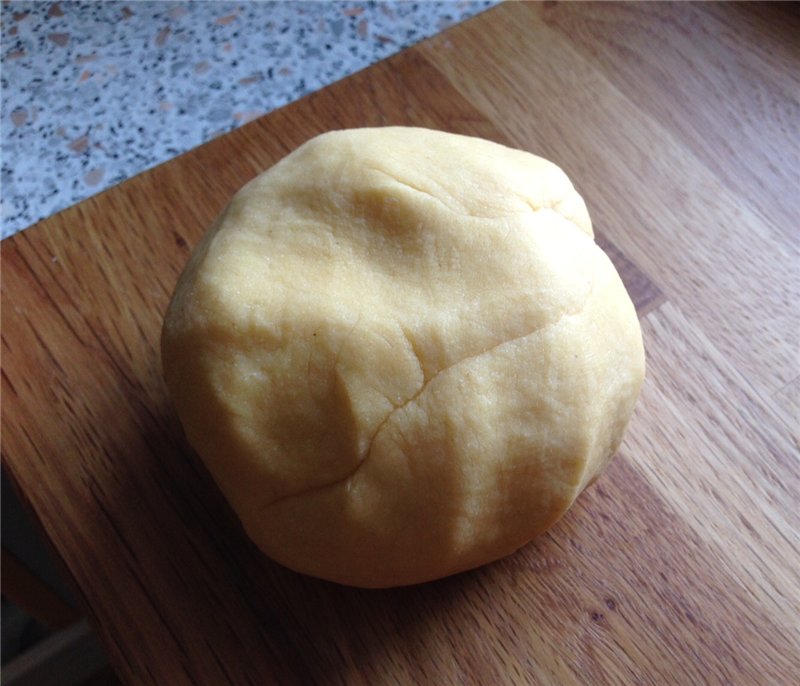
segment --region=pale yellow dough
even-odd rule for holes
[[[542,158],[480,139],[422,129],[396,127],[331,132],[311,140],[240,190],[195,252],[177,287],[165,319],[161,347],[165,377],[187,435],[254,541],[270,557],[295,570],[345,584],[383,588],[426,581],[478,566],[513,552],[554,523],[605,465],[619,444],[643,380],[645,355],[635,309],[614,267],[595,241],[585,204],[561,169]]]

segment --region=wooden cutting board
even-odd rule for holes
[[[48,219],[2,243],[3,460],[6,468],[49,539],[121,678],[129,684],[501,684],[699,683],[790,684],[800,673],[800,461],[798,454],[799,366],[800,21],[796,10],[783,6],[717,5],[506,4]],[[193,245],[239,186],[313,135],[329,129],[384,124],[427,126],[494,139],[544,155],[564,167],[588,202],[601,242],[616,263],[642,316],[649,375],[624,445],[609,471],[552,530],[506,560],[438,582],[387,591],[362,591],[307,578],[278,567],[255,549],[186,442],[166,394],[159,369],[158,336],[167,299]]]

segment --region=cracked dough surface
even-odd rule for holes
[[[509,554],[552,525],[604,466],[619,444],[643,380],[645,359],[635,310],[611,262],[595,243],[586,207],[561,169],[542,158],[483,140],[422,129],[393,127],[332,132],[313,139],[241,189],[197,248],[177,285],[161,335],[165,378],[188,437],[255,542],[268,556],[298,571],[347,584],[382,587],[422,582],[468,569]]]

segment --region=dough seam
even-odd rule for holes
[[[460,215],[474,219],[495,220],[505,217],[507,213],[485,215],[465,211],[465,208],[457,209],[432,193],[398,177],[389,172],[374,166],[367,166],[366,168],[418,194],[423,195],[433,200],[448,211]],[[519,196],[525,206],[529,207],[533,215],[546,210],[552,211],[571,224],[579,231],[594,240],[593,233],[589,233],[578,224],[573,217],[568,216],[560,210],[560,206],[569,198],[570,193],[566,192],[558,199],[537,207],[528,196]],[[449,196],[449,192],[437,183],[438,188]],[[576,193],[575,189],[571,186],[571,193]]]
[[[379,424],[370,440],[364,456],[355,467],[347,474],[331,482],[281,496],[269,502],[259,509],[259,514],[263,514],[270,508],[288,499],[312,494],[341,484],[351,479],[369,460],[374,443],[382,429],[400,411],[419,399],[432,382],[441,374],[455,367],[488,354],[503,346],[523,340],[558,325],[566,317],[579,315],[586,306],[594,289],[594,279],[585,299],[579,308],[574,311],[564,311],[557,318],[538,327],[528,332],[497,343],[484,350],[461,359],[439,370],[423,383],[421,387],[415,394],[402,404],[394,407]]]
[[[376,167],[368,166],[367,169],[387,178],[401,186],[410,190],[418,194],[423,195],[431,199],[449,211],[456,214],[468,216],[476,218],[495,218],[493,217],[482,217],[470,214],[461,210],[457,210],[440,198],[430,192],[401,179],[394,175],[382,169]]]

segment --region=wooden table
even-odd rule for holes
[[[303,684],[700,683],[789,684],[800,674],[800,462],[798,458],[800,186],[800,18],[791,6],[588,4],[501,5],[426,42],[48,219],[3,243],[3,463],[50,540],[123,681],[133,684]],[[648,356],[648,379],[623,447],[608,472],[549,533],[500,563],[431,584],[387,591],[353,590],[293,574],[257,553],[187,444],[166,395],[159,368],[158,335],[167,298],[193,245],[233,193],[246,181],[313,135],[330,128],[409,123],[482,136],[542,154],[563,166],[585,197],[602,242],[618,266],[639,308]]]

